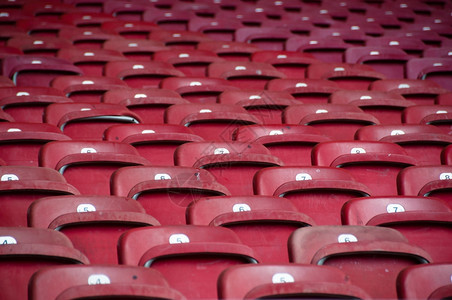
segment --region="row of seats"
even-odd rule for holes
[[[0,0],[0,298],[10,300],[121,298],[126,299],[258,299],[263,298],[438,299],[451,298],[452,248],[452,206],[451,202],[452,150],[449,111],[452,105],[451,0],[343,0],[336,2],[317,0],[197,0],[193,1],[175,0]]]

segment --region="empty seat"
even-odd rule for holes
[[[347,63],[357,63],[369,65],[376,71],[385,75],[387,79],[396,78],[405,78],[405,67],[407,62],[411,57],[402,50],[394,47],[387,46],[385,47],[352,47],[347,49],[344,54],[344,61]]]
[[[372,196],[384,196],[397,195],[397,184],[396,179],[399,172],[407,167],[416,165],[416,160],[408,154],[401,146],[394,143],[386,142],[364,141],[337,141],[333,142],[324,142],[320,143],[313,148],[312,153],[313,165],[342,168],[351,172],[354,178],[368,187]]]
[[[341,225],[340,213],[342,205],[351,198],[370,196],[369,188],[355,180],[351,174],[343,170],[329,167],[277,167],[275,168],[267,168],[257,172],[254,178],[254,190],[256,194],[279,197],[284,197],[292,201],[298,211],[306,214],[312,218],[317,225]]]
[[[161,80],[168,77],[182,77],[186,76],[180,71],[175,69],[170,63],[149,61],[148,62],[124,60],[125,61],[116,61],[108,62],[105,66],[104,73],[106,77],[109,77],[119,79],[125,82],[129,87],[134,88],[158,87]]]
[[[147,213],[157,218],[161,224],[167,225],[186,224],[186,219],[185,215],[186,207],[192,202],[202,197],[213,196],[220,196],[231,195],[227,188],[217,182],[212,174],[205,170],[189,167],[185,167],[163,166],[165,167],[130,167],[122,168],[112,174],[111,181],[111,191],[114,195],[131,198],[139,202],[145,209]]]
[[[229,268],[222,272],[218,280],[219,299],[244,299],[264,297],[272,297],[281,299],[287,297],[294,298],[327,298],[329,299],[340,298],[368,299],[370,296],[361,289],[354,285],[350,284],[346,274],[336,268],[325,266],[317,266],[305,264],[263,264],[234,266]]]
[[[108,196],[57,196],[42,198],[32,203],[29,208],[28,215],[28,226],[36,228],[46,228],[62,232],[71,240],[75,248],[79,250],[89,259],[91,264],[118,264],[117,250],[116,246],[120,235],[131,228],[161,225],[158,221],[150,215],[146,214],[142,206],[135,200],[120,197]]]
[[[219,95],[224,92],[230,90],[238,90],[238,88],[228,81],[221,78],[199,77],[170,77],[162,80],[160,84],[160,88],[174,90],[182,97],[192,103],[197,103],[210,104],[218,102]]]
[[[231,141],[233,131],[238,127],[242,125],[256,124],[260,124],[259,120],[244,109],[244,108],[237,105],[223,104],[198,104],[192,103],[190,104],[177,104],[170,107],[165,111],[165,122],[169,124],[182,125],[190,128],[193,132],[206,140],[219,141]]]
[[[451,79],[452,67],[452,58],[415,58],[409,60],[406,65],[407,71],[407,78],[412,79],[420,79],[424,80],[427,79],[435,82],[445,89],[452,91],[452,88],[450,83]]]
[[[187,209],[187,224],[198,225],[220,226],[232,229],[239,237],[242,242],[252,248],[260,263],[284,263],[289,262],[287,247],[287,241],[291,233],[296,229],[302,227],[315,225],[314,221],[306,214],[300,213],[290,201],[284,198],[265,196],[222,196],[218,197],[201,198],[191,203]]]
[[[341,89],[337,83],[333,81],[322,79],[287,79],[275,79],[268,82],[266,89],[273,91],[286,91],[290,93],[293,97],[307,104],[310,103],[328,103],[328,97],[333,93]]]
[[[165,30],[179,30],[184,31],[188,29],[188,25],[190,20],[196,17],[196,15],[193,11],[171,10],[172,11],[151,7],[143,12],[142,20],[146,22],[150,22],[157,25],[161,28]]]
[[[155,52],[165,50],[167,49],[162,42],[150,40],[136,38],[134,39],[119,39],[106,41],[103,45],[103,49],[110,50],[114,50],[119,52],[127,58],[134,61],[149,61],[153,56]],[[135,30],[139,30],[138,28]]]
[[[255,62],[260,62],[269,63],[273,66],[279,71],[285,74],[289,78],[296,78],[300,79],[305,77],[305,70],[310,64],[320,62],[314,56],[308,53],[304,53],[291,51],[281,51],[264,50],[253,53],[251,60]]]
[[[315,226],[297,229],[292,235],[288,242],[291,261],[297,263],[332,266],[340,269],[348,275],[351,283],[361,288],[372,297],[380,299],[387,298],[397,298],[396,279],[400,271],[409,266],[430,263],[432,259],[426,251],[409,243],[401,233],[393,229],[373,226]]]
[[[216,282],[219,275],[223,270],[233,265],[257,262],[252,249],[241,243],[237,235],[231,230],[227,228],[206,226],[182,225],[178,226],[159,226],[144,228],[132,229],[123,234],[119,240],[118,249],[121,264],[149,267],[160,271],[172,287],[179,291],[189,299],[207,299],[217,298]]]
[[[374,117],[373,115],[366,113],[358,107],[350,104],[303,104],[290,106],[283,111],[283,122],[286,124],[298,124],[311,126],[319,130],[322,134],[327,136],[334,140],[352,140],[357,130],[365,126],[380,124],[379,120]]]
[[[409,267],[401,271],[397,280],[398,286],[398,293],[399,299],[446,299],[452,295],[451,290],[451,284],[450,275],[452,271],[452,264],[449,263],[445,264],[437,264],[429,264]]]
[[[113,141],[131,144],[137,149],[141,156],[145,158],[154,166],[170,166],[174,165],[174,150],[180,145],[189,142],[200,142],[204,139],[194,133],[191,129],[181,125],[167,124],[142,124],[138,125],[128,124],[124,125],[115,125],[108,128],[104,134],[104,139],[108,141]]]
[[[342,212],[344,225],[359,225],[378,226],[394,228],[403,234],[408,240],[410,244],[415,245],[423,249],[429,253],[435,263],[446,262],[452,262],[452,256],[449,250],[452,245],[452,232],[451,228],[452,218],[452,211],[442,200],[428,197],[392,196],[394,197],[380,197],[358,198],[348,201],[344,206]]]
[[[201,33],[216,41],[227,41],[229,42],[234,40],[235,31],[243,27],[242,23],[239,19],[224,18],[217,16],[213,19],[204,17],[194,17],[189,20],[188,25],[188,30]]]
[[[211,51],[217,54],[217,56],[229,61],[250,61],[252,54],[260,50],[257,46],[245,43],[231,41],[217,41],[213,40],[211,41],[201,42],[197,45],[197,49],[202,50],[206,50]]]
[[[379,120],[381,124],[396,124],[402,122],[401,117],[403,110],[407,107],[415,105],[415,103],[406,99],[401,95],[393,92],[389,92],[373,90],[340,90],[331,94],[328,100],[329,103],[336,104],[352,104],[358,106],[364,111],[374,116]]]
[[[125,88],[118,88],[116,89],[112,89],[104,93],[102,97],[102,103],[118,104],[126,106],[130,110],[138,115],[142,121],[142,123],[164,123],[164,113],[165,109],[174,104],[188,103],[188,101],[184,99],[176,92],[171,90],[160,88],[147,88],[141,89]]]
[[[137,21],[128,21],[116,19],[115,20],[103,22],[101,25],[101,27],[104,31],[119,35],[125,38],[125,40],[121,40],[119,39],[106,41],[103,45],[103,49],[114,48],[111,50],[116,50],[122,52],[124,55],[125,53],[119,49],[112,47],[115,45],[121,45],[125,46],[129,43],[137,43],[141,45],[158,45],[163,46],[163,44],[155,41],[146,41],[150,33],[155,30],[160,30],[156,25],[149,22]],[[131,48],[140,46],[135,46],[131,45]],[[140,50],[140,48],[134,50]],[[129,50],[133,51],[132,49]]]
[[[110,176],[117,168],[134,165],[149,165],[148,161],[139,155],[136,149],[132,146],[124,143],[103,141],[54,141],[42,146],[40,154],[40,165],[44,167],[48,167],[58,171],[84,195],[110,195]]]
[[[257,118],[264,124],[282,124],[282,111],[290,105],[299,104],[302,102],[297,100],[287,91],[250,90],[246,90],[227,90],[220,94],[217,101],[222,104],[233,104],[242,106],[251,114]]]
[[[442,130],[432,125],[406,124],[401,124],[399,125],[383,125],[367,126],[359,129],[356,133],[356,140],[364,140],[390,142],[398,144],[404,148],[408,154],[410,156],[416,159],[418,165],[434,165],[441,164],[441,151],[447,146],[452,143],[452,138],[450,135],[444,134]]]
[[[378,80],[374,82],[369,86],[370,90],[374,90],[390,92],[396,93],[402,95],[406,99],[411,101],[417,104],[425,105],[436,104],[436,98],[440,95],[448,92],[448,91],[435,82],[430,80],[404,79],[386,79],[384,80]]]
[[[410,124],[421,124],[432,125],[439,128],[444,134],[448,134],[451,132],[450,125],[452,120],[450,111],[452,110],[452,106],[446,105],[416,105],[405,109],[402,114],[402,119],[403,123]]]
[[[106,1],[103,6],[103,12],[109,14],[113,15],[116,19],[120,20],[129,21],[142,21],[142,16],[144,11],[149,8],[149,4],[141,2],[131,3],[127,1],[116,0],[114,1]]]
[[[452,207],[451,195],[451,183],[452,167],[448,165],[433,165],[429,166],[416,166],[410,167],[405,170],[401,171],[397,178],[399,195],[413,196],[434,197],[442,199],[446,202],[449,207]]]
[[[445,47],[441,47],[435,48],[433,47],[425,49],[423,53],[423,57],[451,57],[452,55],[452,46],[443,46]]]
[[[59,76],[52,81],[51,86],[61,91],[68,97],[75,102],[88,103],[99,103],[103,94],[110,89],[127,88],[127,84],[123,81],[117,78],[112,78],[104,76]]]
[[[216,62],[209,65],[207,72],[209,77],[220,78],[226,79],[231,82],[236,86],[240,88],[255,89],[264,89],[267,82],[273,79],[284,78],[287,76],[268,63],[246,62]]]
[[[307,68],[306,73],[307,78],[316,79],[324,79],[334,81],[343,89],[368,89],[371,83],[377,80],[386,79],[385,75],[376,71],[371,67],[367,65],[359,64],[335,63],[315,63],[317,64],[312,64]]]
[[[441,163],[445,165],[452,165],[452,146],[447,146],[442,150],[441,157]]]
[[[214,175],[217,181],[227,187],[232,195],[253,195],[252,181],[253,177],[257,171],[263,168],[282,165],[281,159],[271,155],[270,151],[261,144],[255,143],[233,142],[194,142],[184,144],[178,147],[175,152],[175,164],[179,166],[185,166],[205,169]]]
[[[320,61],[324,62],[333,63],[340,63],[344,62],[344,53],[350,46],[349,44],[345,43],[341,37],[331,37],[327,39],[321,39],[314,36],[305,37],[303,36],[293,36],[287,40],[286,45],[286,50],[311,54],[315,58]]]
[[[55,126],[49,124],[35,123],[2,122],[1,122],[0,123],[0,156],[7,165],[28,166],[38,166],[39,162],[38,159],[41,146],[51,141],[62,140],[70,140],[70,137],[64,134]]]
[[[61,38],[50,36],[41,36],[37,37],[33,36],[29,36],[28,38],[22,37],[14,37],[8,40],[6,44],[8,46],[16,48],[21,50],[23,54],[39,56],[47,56],[54,57],[59,50],[72,47],[72,43],[68,40]]]
[[[209,37],[201,33],[197,32],[193,32],[181,30],[162,30],[158,31],[154,31],[149,34],[149,39],[152,40],[162,41],[167,47],[175,49],[195,49],[199,43],[211,41]],[[188,12],[183,12],[184,15],[187,16]]]
[[[3,213],[0,222],[0,226],[27,226],[27,211],[30,204],[42,197],[57,195],[76,195],[80,193],[75,187],[67,183],[64,177],[54,170],[48,168],[44,168],[29,166],[0,166],[0,185],[1,195],[0,200]]]
[[[46,108],[44,116],[44,121],[57,127],[65,134],[75,140],[102,140],[105,130],[110,126],[123,123],[127,123],[136,124],[141,123],[140,117],[120,104],[95,103],[91,104],[87,103],[62,103],[60,104],[51,104]]]
[[[409,55],[413,57],[421,57],[424,50],[429,47],[419,38],[411,36],[382,36],[378,37],[369,38],[366,43],[366,46],[371,47],[387,46],[396,48],[401,49]]]
[[[62,233],[47,229],[8,227],[0,227],[0,262],[1,266],[0,271],[0,286],[2,290],[2,298],[6,300],[19,299],[25,300],[28,299],[28,283],[32,275],[37,271],[46,267],[52,267],[60,265],[81,264],[89,264],[89,261],[79,250],[75,249],[69,239]]]
[[[11,78],[16,86],[39,87],[49,87],[52,80],[58,76],[63,75],[82,75],[82,70],[69,62],[68,61],[52,57],[28,55],[18,55],[16,56],[8,56],[3,59],[2,68],[3,69],[2,74]]]
[[[332,140],[324,135],[317,129],[306,125],[246,125],[238,127],[234,134],[234,140],[241,142],[255,142],[260,143],[270,150],[271,154],[279,158],[283,161],[285,166],[311,166],[311,159],[310,155],[313,147],[320,142]]]
[[[101,49],[106,41],[114,39],[121,39],[121,37],[115,34],[107,33],[103,31],[97,27],[81,27],[79,28],[62,28],[59,33],[59,37],[67,39],[71,41],[74,46],[83,49],[91,50],[94,49]],[[77,16],[76,14],[64,15],[69,16],[76,18],[80,18],[74,22],[80,22],[79,25],[86,26],[90,26],[81,23],[98,24],[99,27],[101,23],[105,21],[111,21],[112,17],[107,15],[99,16],[93,16],[92,14],[88,14],[84,13]]]
[[[85,266],[60,266],[38,271],[30,280],[30,299],[38,300],[64,298],[101,297],[138,297],[142,299],[168,299],[181,300],[185,298],[182,294],[170,287],[167,281],[160,272],[154,269],[130,266],[110,266],[89,265]]]
[[[64,96],[63,92],[55,88],[47,87],[34,87],[30,86],[24,87],[19,87],[16,86],[12,87],[0,87],[0,95],[1,93],[0,99],[3,99],[7,97],[20,96],[31,96],[48,95],[53,96],[64,97]]]
[[[292,32],[287,28],[279,27],[260,26],[262,27],[244,27],[240,28],[235,31],[235,36],[234,40],[238,42],[242,42],[252,44],[257,46],[263,50],[284,50],[285,48],[286,41],[293,36]]]

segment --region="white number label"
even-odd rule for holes
[[[19,180],[19,177],[17,175],[13,174],[5,174],[1,176],[0,181],[14,181]]]
[[[312,176],[310,174],[306,173],[299,173],[298,175],[297,173],[295,180],[297,181],[312,180]]]
[[[233,207],[233,212],[238,212],[251,211],[251,209],[249,205],[245,204],[234,204]]]
[[[81,153],[97,153],[96,149],[92,148],[82,148],[81,151]]]
[[[224,148],[218,148],[214,150],[214,153],[215,155],[228,154],[230,153],[228,149]]]
[[[406,133],[402,130],[392,130],[390,135],[393,136],[399,135],[403,135]]]
[[[17,244],[17,242],[15,238],[11,236],[0,236],[0,244],[4,245],[13,244]]]
[[[441,173],[440,176],[440,180],[448,180],[452,179],[452,173]]]
[[[349,234],[342,234],[338,236],[338,242],[341,243],[357,242],[358,240],[355,235]]]
[[[295,281],[292,275],[288,273],[275,273],[272,277],[272,283],[276,284],[281,283],[290,283]]]
[[[88,285],[108,284],[112,283],[111,282],[109,277],[103,274],[93,274],[88,277]]]
[[[388,213],[392,213],[405,212],[405,211],[404,207],[400,204],[388,204],[386,208],[386,209]]]
[[[163,174],[157,174],[154,176],[154,180],[170,180],[172,179],[170,175],[165,173],[161,173]]]
[[[352,148],[350,152],[351,154],[355,154],[366,153],[365,149],[361,148]]]
[[[172,234],[169,238],[169,243],[172,244],[185,243],[189,243],[190,241],[187,235],[183,234]]]
[[[95,212],[96,210],[95,206],[91,204],[81,204],[77,206],[77,211],[78,213],[89,212]]]

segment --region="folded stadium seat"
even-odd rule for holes
[[[432,104],[436,104],[436,98],[440,95],[444,93],[448,93],[449,91],[443,88],[435,82],[430,80],[404,79],[386,79],[384,80],[378,80],[374,82],[370,85],[370,90],[376,90],[380,91],[393,92],[401,95],[405,98],[417,104],[428,105]]]
[[[164,299],[182,300],[186,298],[177,291],[170,287],[167,281],[160,272],[155,269],[121,265],[113,266],[87,265],[89,266],[60,266],[38,271],[34,274],[30,280],[30,299],[38,300],[64,298],[103,297],[109,298],[120,297],[137,297],[148,300],[157,298]]]
[[[62,1],[68,3],[69,3],[75,6],[79,12],[80,11],[90,13],[98,13],[102,12],[103,7],[103,3],[107,1],[108,0],[88,0],[90,1],[84,0],[69,0],[67,1]]]
[[[128,166],[141,165],[149,165],[148,161],[139,155],[138,151],[132,146],[124,143],[103,141],[54,141],[48,143],[41,148],[40,155],[40,165],[46,167],[54,169],[60,172],[70,184],[72,184],[84,195],[110,195],[110,177],[113,172],[119,168]]]
[[[435,58],[444,57],[452,57],[452,45],[450,46],[446,46],[435,48],[432,47],[430,48],[425,49],[423,53],[423,57],[437,57]]]
[[[293,97],[307,104],[310,103],[328,103],[328,97],[333,93],[341,89],[336,82],[323,79],[309,79],[305,78],[295,79],[288,78],[286,79],[275,79],[268,82],[265,88],[270,91],[286,91],[290,93]]]
[[[196,49],[198,44],[202,42],[208,42],[213,40],[207,36],[203,34],[198,32],[194,32],[173,30],[162,30],[160,31],[154,31],[150,33],[149,38],[150,40],[154,40],[161,41],[168,47],[175,49]],[[183,12],[186,14],[188,12]]]
[[[281,19],[267,19],[262,21],[261,27],[265,27],[282,28],[289,31],[292,35],[302,36],[306,36],[310,35],[310,32],[316,27],[312,23],[300,20],[293,20],[294,16],[299,16],[296,14],[292,15],[289,11],[283,15]]]
[[[176,91],[160,88],[147,88],[141,89],[125,88],[119,88],[115,89],[112,89],[104,93],[102,97],[102,103],[119,104],[125,106],[130,110],[140,116],[143,124],[149,123],[160,124],[164,123],[164,112],[166,108],[174,104],[188,103],[188,101],[182,98]]]
[[[0,13],[3,17],[0,17],[0,27],[2,30],[5,29],[7,30],[15,27],[16,23],[20,20],[32,18],[32,15],[28,12],[22,10],[11,8],[0,8]],[[23,33],[23,30],[18,31]]]
[[[123,61],[112,61],[107,63],[104,68],[104,74],[106,77],[118,79],[126,83],[126,85],[132,88],[146,88],[151,87],[156,88],[162,79],[169,77],[183,77],[186,75],[175,68],[169,63],[153,61],[137,61],[125,60]]]
[[[193,133],[191,129],[181,125],[165,124],[142,124],[138,125],[132,124],[126,124],[124,125],[117,125],[111,126],[104,132],[104,139],[108,141],[114,141],[131,144],[138,150],[139,154],[148,160],[152,166],[174,166],[174,150],[180,145],[189,142],[199,142],[204,140],[201,137]]]
[[[73,5],[66,3],[61,3],[55,2],[51,3],[43,1],[44,2],[35,2],[27,3],[27,5],[24,5],[24,11],[29,12],[31,16],[35,17],[44,18],[48,20],[59,20],[62,15],[67,14],[76,13],[77,9]]]
[[[146,22],[150,22],[156,24],[160,28],[166,30],[177,30],[184,31],[188,30],[188,25],[190,20],[196,17],[196,15],[193,11],[189,11],[171,10],[155,8],[156,7],[151,7],[144,11],[142,16],[142,20]]]
[[[192,167],[206,169],[212,174],[219,183],[227,187],[233,196],[247,195],[253,195],[253,189],[252,184],[253,178],[257,171],[269,167],[282,166],[283,164],[280,159],[272,155],[270,151],[264,146],[258,143],[248,143],[233,141],[235,142],[199,142],[187,143],[179,146],[175,152],[175,165]]]
[[[208,105],[217,103],[219,95],[226,91],[235,90],[239,90],[239,88],[235,86],[230,82],[225,79],[220,78],[198,77],[173,77],[163,79],[160,84],[160,88],[165,89],[172,90],[176,92],[184,99],[191,103],[204,104]]]
[[[127,40],[139,40],[142,42],[141,40],[146,40],[150,33],[155,30],[160,30],[158,26],[149,22],[137,21],[125,21],[116,19],[113,21],[106,21],[101,24],[101,29],[106,32],[119,35]],[[111,50],[119,50],[114,48]],[[105,49],[105,42],[104,47]],[[117,41],[120,42],[120,40]]]
[[[2,298],[6,300],[24,300],[28,299],[28,284],[29,280],[34,273],[39,270],[48,267],[52,267],[60,265],[85,264],[89,264],[89,261],[79,250],[75,249],[69,239],[63,234],[52,230],[33,228],[5,227],[0,227],[0,255],[1,259],[0,278],[0,287],[2,290]]]
[[[4,45],[0,45],[0,67],[2,65],[2,61],[5,57],[12,56],[23,55],[23,52],[19,49],[17,48]],[[3,75],[3,71],[1,67],[0,70],[0,75]],[[0,40],[0,44],[1,44],[1,38]],[[10,80],[8,77],[4,76],[5,77],[9,79]]]
[[[130,167],[122,168],[112,174],[111,181],[111,190],[112,194],[122,197],[127,197],[136,200],[143,206],[147,213],[158,219],[161,224],[167,225],[186,224],[186,207],[192,202],[202,197],[215,196],[225,196],[230,194],[227,188],[217,182],[212,174],[205,170],[196,168],[175,166],[155,166],[150,167]]]
[[[401,95],[397,93],[373,90],[340,90],[331,94],[328,100],[329,103],[336,104],[351,104],[357,106],[367,113],[371,114],[379,120],[381,124],[399,124],[402,122],[401,117],[403,110],[407,107],[416,105],[414,102],[407,100]]]
[[[219,41],[211,40],[213,41],[201,42],[197,45],[197,50],[206,50],[211,51],[217,54],[217,56],[229,61],[250,61],[253,53],[260,51],[260,49],[255,45],[237,42],[223,41]]]
[[[53,125],[40,123],[0,122],[0,157],[7,165],[16,166],[38,166],[38,154],[41,146],[51,141],[62,140],[70,140],[70,137],[62,133],[60,129]]]
[[[277,298],[282,299],[287,297],[298,298],[324,298],[333,299],[337,298],[370,299],[369,295],[361,289],[349,282],[347,275],[340,270],[336,268],[325,266],[317,266],[306,264],[263,264],[232,266],[221,273],[218,279],[218,288],[219,298],[228,300],[237,299]]]
[[[451,193],[452,181],[451,183],[452,166],[448,165],[432,165],[428,166],[419,166],[407,168],[406,170],[401,171],[397,178],[398,190],[400,195],[430,197],[439,198],[445,201],[448,206],[452,209]]]
[[[279,51],[263,50],[254,53],[251,58],[252,62],[256,62],[269,63],[279,71],[285,74],[289,78],[297,79],[301,79],[305,77],[305,71],[308,66],[313,63],[319,63],[320,61],[316,59],[312,55],[308,53],[304,53],[289,51]]]
[[[346,49],[350,47],[350,45],[346,44],[341,37],[331,37],[327,39],[320,39],[314,36],[293,36],[287,40],[285,48],[286,50],[311,54],[313,57],[322,62],[336,63],[340,63],[344,62],[344,53]]]
[[[180,225],[178,226],[159,226],[129,230],[121,236],[118,246],[118,251],[121,264],[149,267],[160,271],[168,281],[171,287],[179,291],[188,299],[212,299],[217,298],[216,281],[222,271],[231,266],[240,264],[257,263],[253,250],[242,243],[236,234],[228,228],[206,226]]]
[[[263,1],[252,4],[244,2],[238,4],[233,12],[236,16],[240,19],[258,20],[265,20],[270,19],[277,20],[281,20],[286,14],[283,7],[279,5],[274,5],[274,3],[269,2],[265,3],[265,1]],[[246,26],[251,24],[243,23]],[[243,18],[241,16],[242,14]]]
[[[128,88],[128,84],[119,78],[115,78],[103,76],[80,76],[75,75],[71,76],[57,76],[51,83],[51,87],[58,89],[63,92],[65,96],[78,103],[100,103],[102,97],[108,90],[122,88]]]
[[[211,18],[215,18],[215,16],[220,10],[221,12],[221,7],[216,3],[210,3],[207,1],[199,1],[195,3],[181,1],[177,1],[172,5],[171,9],[175,11],[190,11],[194,12],[197,17]]]
[[[90,51],[94,49],[101,49],[106,41],[114,39],[121,39],[122,37],[116,34],[107,33],[97,27],[90,28],[84,27],[79,28],[62,28],[59,33],[58,37],[67,39],[71,41],[74,46],[82,49],[86,49]]]
[[[34,87],[30,86],[20,87],[14,86],[12,87],[0,87],[0,99],[3,99],[8,97],[17,96],[31,96],[48,95],[53,96],[64,97],[64,93],[61,91],[55,88],[49,87]]]
[[[313,147],[320,142],[331,140],[327,136],[323,135],[315,128],[304,125],[281,125],[252,125],[240,126],[233,134],[234,140],[241,142],[255,142],[260,143],[270,150],[271,154],[279,158],[283,161],[285,166],[311,166],[311,160],[310,154]]]
[[[191,128],[194,133],[200,136],[207,141],[219,141],[223,142],[232,141],[232,135],[235,129],[243,125],[259,124],[261,123],[258,119],[248,112],[242,107],[237,105],[219,104],[202,104],[190,103],[188,104],[175,104],[166,109],[165,114],[165,123],[170,124],[180,125]]]
[[[209,65],[207,72],[209,77],[226,79],[239,88],[256,89],[264,89],[267,82],[273,79],[281,79],[286,78],[285,74],[279,71],[269,63],[247,62],[216,62]]]
[[[420,39],[427,47],[438,47],[443,44],[444,41],[448,39],[431,30],[427,31],[421,30],[414,30],[410,31],[406,30],[408,31],[404,31],[403,36],[411,37]]]
[[[111,61],[123,61],[128,59],[118,51],[114,50],[98,49],[94,49],[90,50],[86,49],[82,49],[75,47],[70,48],[66,48],[62,49],[57,53],[57,57],[69,61],[76,66],[80,68],[85,76],[104,76],[104,68],[105,64]]]
[[[254,178],[254,188],[255,194],[268,196],[283,197],[291,200],[299,212],[305,213],[312,218],[317,225],[341,225],[341,220],[340,210],[343,204],[350,199],[358,197],[365,197],[370,195],[369,189],[363,184],[354,179],[352,175],[346,171],[337,168],[327,167],[295,166],[293,167],[281,167],[267,168],[257,172]]]
[[[108,127],[122,123],[133,124],[141,123],[140,117],[122,105],[117,104],[97,103],[93,104],[85,103],[61,103],[57,104],[52,104],[47,107],[45,111],[44,118],[45,123],[48,123],[58,127],[63,133],[75,140],[102,140],[105,131]]]
[[[404,31],[408,33],[415,32],[419,34],[423,33],[427,34],[431,32],[437,40],[431,39],[426,36],[426,38],[422,40],[430,46],[438,46],[442,43],[442,39],[451,39],[452,35],[450,32],[450,24],[446,24],[442,22],[441,17],[431,16],[417,16],[414,23],[404,25]],[[448,18],[444,20],[448,23]]]
[[[209,18],[201,17],[194,17],[189,20],[188,25],[188,30],[194,32],[199,32],[205,35],[214,40],[219,41],[234,41],[234,35],[236,30],[243,27],[242,22],[238,19],[225,18],[217,17],[213,19]]]
[[[334,140],[354,140],[355,132],[360,128],[370,125],[375,125],[380,124],[379,120],[369,113],[366,113],[357,106],[350,104],[333,104],[329,103],[325,104],[304,104],[292,105],[288,107],[283,111],[282,118],[284,124],[294,124],[307,125],[316,128],[324,135],[329,137]]]
[[[452,264],[449,263],[445,264],[435,263],[410,267],[400,272],[400,273],[397,279],[398,289],[398,295],[399,299],[446,299],[452,295],[451,290],[452,286],[451,285],[450,275],[452,271]]]
[[[312,24],[314,27],[319,28],[325,29],[330,27],[337,22],[332,17],[329,13],[329,9],[325,9],[324,7],[321,7],[321,1],[317,4],[312,3],[314,2],[309,1],[307,2],[303,1],[305,5],[300,13],[293,14],[291,19],[294,21],[305,22]],[[344,12],[344,10],[341,11]]]
[[[415,58],[408,61],[406,66],[407,76],[408,79],[420,79],[424,80],[427,79],[435,82],[445,89],[452,91],[451,79],[452,69],[452,58],[446,57],[448,58]]]
[[[433,260],[428,253],[422,249],[409,243],[401,233],[393,229],[373,226],[314,226],[297,229],[290,238],[288,244],[291,262],[307,264],[332,266],[341,269],[350,279],[351,283],[361,288],[373,298],[380,299],[397,299],[396,280],[399,272],[409,266],[429,263]]]
[[[407,62],[411,57],[401,49],[388,46],[383,47],[351,47],[346,50],[344,54],[344,61],[347,63],[357,63],[371,66],[374,70],[383,74],[389,79],[401,79],[405,78],[405,67]]]
[[[27,211],[30,204],[42,197],[61,195],[76,195],[80,192],[71,185],[67,183],[63,176],[54,170],[46,168],[42,168],[31,166],[0,166],[0,185],[1,195],[0,200],[2,208],[2,217],[0,221],[0,226],[16,226],[27,227]]]
[[[396,143],[403,147],[410,156],[416,159],[418,165],[436,165],[441,164],[441,153],[444,148],[452,143],[452,136],[446,134],[440,129],[432,125],[412,124],[399,124],[395,125],[381,125],[367,126],[359,129],[356,133],[356,140],[380,141]]]
[[[439,199],[424,197],[398,196],[380,197],[356,198],[351,200],[346,203],[342,209],[343,225],[359,225],[389,227],[397,230],[403,234],[408,240],[410,244],[415,245],[423,249],[429,253],[435,263],[446,262],[452,262],[452,256],[449,250],[452,245],[452,232],[451,228],[452,218],[452,211],[444,202]]]
[[[21,50],[25,54],[29,55],[42,56],[49,56],[54,57],[58,51],[61,49],[73,47],[72,43],[69,40],[57,37],[51,36],[30,36],[27,38],[22,36],[20,37],[12,37],[6,42],[6,46],[13,47]]]
[[[161,42],[148,40],[136,38],[137,39],[119,39],[106,41],[103,45],[103,48],[107,50],[114,50],[119,52],[123,55],[128,59],[134,61],[147,61],[151,60],[155,52],[160,51],[166,50],[168,48]]]
[[[214,62],[221,62],[225,59],[220,58],[213,52],[205,50],[187,49],[170,49],[156,52],[153,56],[153,61],[159,61],[166,62],[172,65],[177,69],[182,72],[189,77],[205,77],[206,75],[207,66]]]
[[[446,93],[438,95],[436,99],[436,104],[441,105],[452,105],[452,92],[448,93]]]
[[[288,28],[280,27],[266,27],[263,26],[259,27],[243,27],[236,30],[235,33],[234,40],[238,42],[244,42],[252,44],[257,46],[263,50],[284,50],[285,48],[286,41],[293,36],[292,32]]]
[[[316,63],[309,66],[306,71],[306,77],[312,79],[322,79],[334,81],[343,89],[368,89],[371,83],[377,80],[387,79],[385,75],[376,71],[371,66],[360,64],[336,63]]]
[[[90,12],[80,11],[78,12],[74,12],[69,14],[65,14],[61,16],[61,20],[80,28],[81,29],[86,29],[90,30],[92,29],[96,29],[95,32],[99,33],[98,28],[100,28],[102,23],[117,20],[112,15],[101,12]],[[69,35],[68,30],[64,33]]]
[[[413,57],[421,57],[424,50],[429,47],[419,38],[410,36],[403,36],[399,35],[389,36],[391,35],[387,36],[369,38],[366,43],[366,47],[384,47],[388,46],[397,48],[402,50]]]
[[[365,46],[368,40],[373,38],[366,35],[364,31],[360,30],[360,28],[348,28],[342,27],[332,26],[329,28],[315,28],[311,31],[310,36],[314,38],[322,40],[331,38],[335,39],[339,37],[347,44],[354,46]]]
[[[141,2],[133,2],[121,0],[115,0],[111,1],[106,1],[103,5],[103,12],[111,15],[118,20],[131,21],[142,21],[144,11],[150,8],[149,3]]]
[[[406,152],[401,146],[394,143],[386,142],[364,141],[335,141],[333,142],[322,142],[315,146],[312,151],[312,160],[313,166],[324,166],[340,168],[344,169],[350,172],[355,179],[368,187],[372,196],[386,196],[397,195],[397,176],[400,171],[407,167],[417,165],[417,161]]]
[[[50,87],[51,81],[58,76],[67,75],[75,75],[79,76],[83,74],[82,70],[71,63],[65,60],[52,57],[28,55],[19,55],[15,56],[9,56],[4,58],[2,64],[2,74],[13,80],[14,84],[18,87],[28,86],[29,87]]]
[[[364,23],[377,24],[382,27],[385,31],[385,36],[389,32],[401,30],[404,24],[404,23],[396,18],[393,14],[387,13],[388,12],[378,8],[373,8],[366,5],[366,11],[363,13],[353,14],[351,13],[347,18],[347,22],[358,24],[361,22]],[[357,3],[362,3],[361,1]]]
[[[315,225],[314,221],[307,215],[298,211],[291,201],[284,198],[263,196],[220,196],[218,197],[201,198],[191,203],[187,209],[187,224],[195,225],[218,226],[230,228],[235,232],[243,243],[253,249],[256,256],[260,263],[289,263],[287,245],[287,241],[290,235],[294,230],[302,227]]]
[[[405,109],[402,114],[402,119],[403,123],[412,124],[422,124],[433,125],[441,129],[445,134],[451,134],[452,110],[452,106],[446,105],[416,105]]]
[[[28,35],[37,37],[40,36],[49,36],[57,37],[59,32],[62,28],[73,28],[73,25],[67,23],[61,20],[48,20],[45,18],[26,18],[28,19],[19,20],[16,24],[17,28],[22,28],[26,30]]]
[[[29,227],[50,229],[64,233],[71,241],[76,249],[80,250],[89,259],[91,264],[108,264],[117,265],[118,261],[116,245],[121,234],[130,229],[139,227],[154,226],[159,226],[160,224],[153,216],[146,214],[144,209],[136,200],[119,197],[109,196],[55,196],[42,198],[32,203],[29,208],[28,215],[28,223]]]
[[[301,101],[296,100],[289,92],[285,91],[252,90],[227,90],[220,94],[217,101],[221,104],[232,104],[242,106],[251,114],[261,121],[262,124],[281,124],[282,120],[281,115],[283,110],[288,106],[301,103]]]

